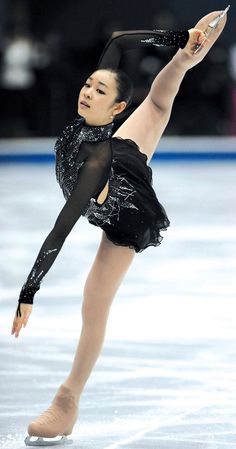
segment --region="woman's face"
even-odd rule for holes
[[[115,74],[107,70],[98,70],[93,73],[86,81],[80,92],[78,100],[78,113],[83,117],[88,125],[103,125],[113,122],[114,116],[121,112],[126,107],[126,102],[115,103],[115,99],[117,96],[117,84]]]

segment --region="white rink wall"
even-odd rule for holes
[[[153,157],[153,161],[157,158],[160,160],[185,159],[189,160],[206,159],[236,159],[236,137],[221,136],[217,137],[213,136],[205,137],[179,137],[175,136],[171,137],[167,136],[162,138]],[[53,138],[32,138],[0,139],[0,162],[42,162],[53,161],[54,157],[54,145],[57,137]]]

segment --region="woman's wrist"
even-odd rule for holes
[[[39,289],[40,288],[38,285],[34,285],[25,283],[21,290],[18,302],[20,303],[31,304],[32,306],[35,294]]]
[[[189,39],[185,47],[177,52],[173,58],[176,65],[179,69],[185,72],[195,66],[204,59],[205,55],[209,50],[208,40],[202,30],[196,28],[188,29],[189,33]],[[195,51],[200,47],[200,51]]]

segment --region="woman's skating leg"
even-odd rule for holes
[[[107,320],[112,301],[128,269],[135,254],[135,251],[127,247],[118,246],[109,241],[103,231],[102,239],[95,259],[86,281],[84,289],[84,298],[82,308],[82,321],[83,319],[81,334],[70,374],[60,387],[50,407],[42,414],[31,422],[28,427],[28,434],[38,436],[51,438],[57,435],[70,435],[78,415],[79,399],[85,384],[95,364],[102,347],[104,338]]]
[[[84,297],[82,307],[82,329],[78,345],[70,374],[63,384],[73,390],[79,398],[79,397],[90,374],[101,350],[105,334],[106,326],[110,308],[113,299],[135,255],[135,251],[127,247],[119,246],[115,245],[108,239],[103,231],[102,239],[95,259],[88,276],[84,288]]]

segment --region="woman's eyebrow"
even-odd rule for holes
[[[108,88],[108,86],[103,82],[99,81],[99,85],[100,84]]]
[[[104,82],[100,81],[98,81],[98,83],[108,88],[108,87]],[[93,77],[88,77],[90,78],[88,79],[93,81]]]

